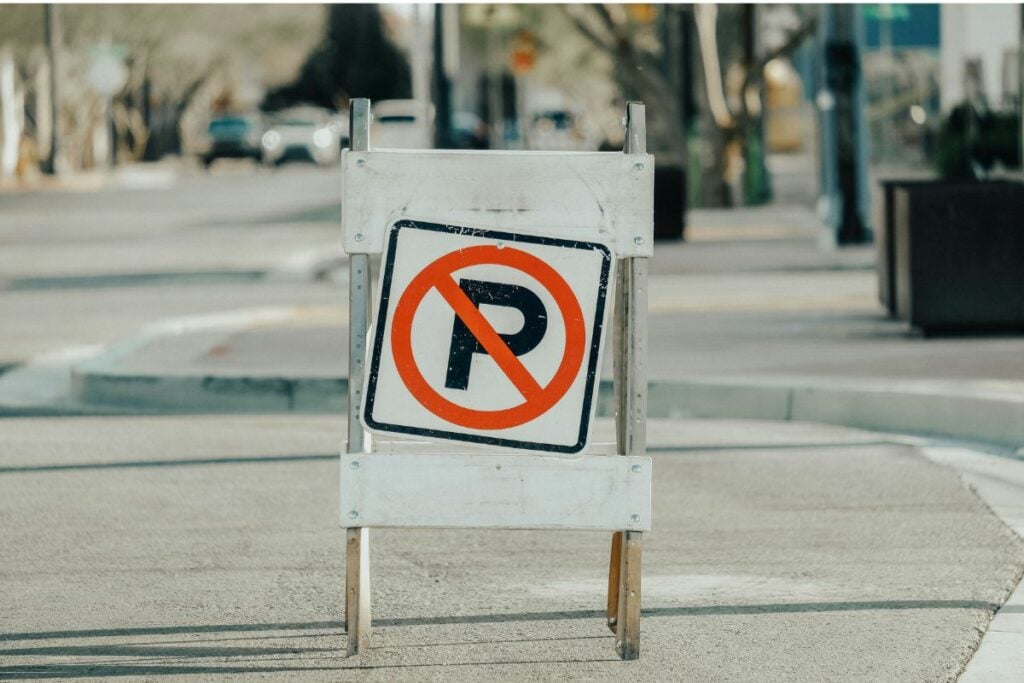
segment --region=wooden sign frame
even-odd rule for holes
[[[347,446],[341,462],[340,519],[346,531],[346,582],[345,621],[349,656],[368,649],[371,626],[370,607],[369,528],[374,527],[446,527],[613,530],[608,581],[607,620],[621,659],[639,658],[642,535],[651,525],[651,460],[646,455],[647,378],[647,261],[653,242],[653,157],[647,154],[644,104],[627,103],[625,148],[622,153],[474,152],[438,150],[370,151],[370,100],[353,99],[350,110],[350,149],[343,152],[343,242],[350,259],[348,422]],[[423,220],[477,223],[483,215],[491,228],[579,238],[596,237],[613,247],[617,259],[612,316],[616,434],[615,455],[588,453],[574,458],[534,453],[440,453],[429,444],[395,443],[376,449],[361,420],[371,309],[370,255],[381,251],[387,225],[411,213]],[[495,181],[498,177],[524,179],[516,188]],[[502,496],[517,497],[489,507],[484,502]],[[551,481],[561,482],[556,496],[544,488]],[[469,494],[437,494],[446,487]],[[550,191],[553,178],[562,180],[557,192]],[[487,512],[519,508],[518,514]]]

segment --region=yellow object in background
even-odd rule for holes
[[[789,60],[784,58],[770,60],[765,66],[764,73],[765,90],[764,94],[766,110],[765,123],[765,136],[768,152],[794,153],[802,150],[806,138],[812,132],[807,123],[807,111],[803,96],[803,85],[799,75]]]

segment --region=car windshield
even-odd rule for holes
[[[559,130],[563,130],[569,128],[573,122],[571,114],[563,111],[553,111],[551,112],[546,112],[536,115],[534,120],[537,122],[542,122],[546,121],[553,125],[553,127]]]
[[[375,117],[378,122],[383,123],[414,123],[417,118],[413,115],[399,115],[384,115]]]

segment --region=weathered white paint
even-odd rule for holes
[[[449,150],[389,150],[357,152],[349,149],[343,155],[343,199],[342,208],[343,242],[346,253],[382,253],[386,228],[400,218],[501,229],[560,238],[602,241],[609,244],[619,258],[653,255],[653,201],[654,157],[647,154],[625,154],[614,152],[492,152]]]
[[[545,455],[423,454],[353,454],[342,455],[340,498],[341,524],[346,527],[442,527],[465,528],[612,530],[650,530],[651,521],[651,458],[644,456],[616,456],[588,455],[573,459]]]

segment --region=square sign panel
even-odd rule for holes
[[[595,405],[608,289],[614,260],[608,246],[596,243],[414,221],[400,219],[388,231],[362,416],[370,431],[556,453],[578,453],[586,446]]]

